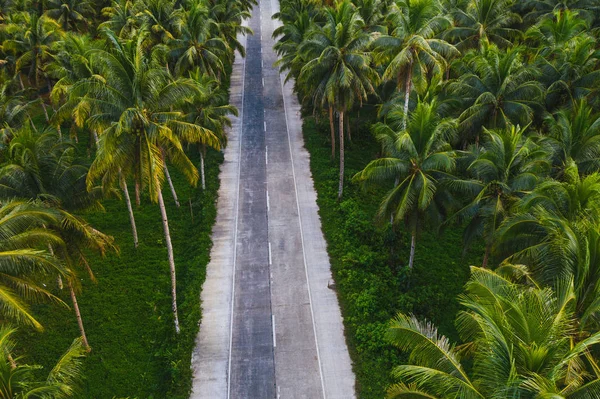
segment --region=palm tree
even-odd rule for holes
[[[216,22],[209,18],[207,9],[199,5],[195,5],[186,15],[185,21],[182,27],[182,33],[180,37],[174,41],[171,47],[172,55],[176,61],[175,70],[179,76],[187,76],[189,72],[197,68],[202,72],[211,76],[218,78],[225,72],[225,68],[223,60],[228,59],[231,51],[225,40],[220,37],[214,36],[214,32],[218,30]]]
[[[517,48],[510,49],[505,52],[500,50],[495,46],[491,45],[484,48],[481,54],[474,52],[469,53],[458,62],[456,72],[460,77],[449,85],[450,93],[462,103],[460,118],[461,130],[469,135],[474,135],[477,142],[481,127],[493,128],[502,128],[511,124],[527,125],[532,119],[534,111],[539,104],[542,92],[540,83],[535,79],[539,72],[535,68],[524,63],[521,56],[521,49]]]
[[[302,67],[298,79],[300,85],[314,91],[315,104],[320,103],[321,107],[334,106],[339,115],[340,172],[339,177],[338,199],[342,198],[344,179],[344,114],[357,102],[361,105],[368,95],[375,92],[374,87],[378,82],[379,78],[376,71],[371,67],[371,55],[367,50],[373,37],[363,30],[364,23],[350,1],[346,0],[337,4],[335,9],[326,9],[326,22],[324,26],[315,30],[301,46],[301,51],[306,54],[306,64]]]
[[[4,50],[10,51],[17,56],[16,65],[17,72],[27,71],[29,82],[37,88],[40,88],[40,79],[45,73],[45,68],[46,64],[51,58],[53,44],[62,37],[63,33],[59,24],[54,20],[46,16],[39,16],[34,13],[23,13],[14,17],[11,23],[7,24],[5,29],[10,38],[4,41],[2,46]]]
[[[214,23],[213,25],[216,29],[213,34],[222,38],[227,44],[230,50],[229,59],[231,64],[233,60],[233,51],[238,51],[242,56],[246,56],[244,46],[238,40],[238,36],[252,34],[252,30],[249,27],[242,25],[242,20],[250,18],[250,14],[243,1],[212,0],[208,1],[209,13],[209,17]],[[256,2],[246,3],[249,4],[256,4]]]
[[[75,313],[81,333],[83,344],[86,349],[90,348],[87,339],[76,296],[77,282],[77,270],[81,264],[89,274],[91,279],[95,281],[93,274],[85,256],[86,250],[95,250],[103,254],[108,249],[115,249],[112,238],[98,231],[84,221],[81,217],[75,216],[73,212],[101,208],[99,201],[102,191],[96,187],[89,193],[86,186],[87,167],[75,163],[74,147],[59,139],[53,131],[35,135],[29,128],[16,132],[9,146],[7,163],[0,169],[0,194],[21,198],[39,200],[56,212],[55,220],[48,222],[45,227],[61,239],[58,243],[48,244],[49,251],[66,267],[69,273],[66,277]]]
[[[413,316],[401,314],[391,321],[387,336],[391,343],[409,354],[409,363],[394,367],[393,374],[400,382],[388,388],[388,398],[416,397],[445,399],[522,398],[590,398],[596,396],[600,380],[593,371],[596,366],[591,354],[600,342],[600,331],[585,337],[578,336],[571,306],[573,295],[568,285],[558,293],[547,288],[527,287],[509,280],[502,275],[485,269],[472,267],[472,276],[459,300],[465,309],[457,314],[456,327],[466,343],[459,347],[437,332],[437,328],[429,322],[419,320]]]
[[[428,221],[436,221],[432,224],[441,224],[440,216],[444,213],[442,205],[437,201],[443,191],[440,187],[444,180],[450,178],[455,166],[455,162],[452,149],[448,143],[456,123],[450,119],[444,119],[439,116],[437,104],[433,102],[429,104],[420,102],[410,116],[407,129],[402,129],[404,117],[403,110],[398,108],[390,113],[387,118],[388,122],[375,124],[374,131],[384,150],[385,157],[370,162],[365,169],[354,176],[353,180],[364,184],[387,183],[393,187],[385,195],[379,208],[379,215],[392,218],[393,223],[404,222],[411,235],[411,247],[408,267],[412,269],[414,261],[417,233],[421,225]]]
[[[572,109],[563,109],[547,119],[549,127],[549,133],[545,140],[554,154],[554,164],[558,171],[559,177],[574,161],[580,173],[587,174],[600,171],[600,114],[594,113],[591,107],[584,101],[579,101]]]
[[[227,94],[220,86],[218,81],[196,70],[189,76],[197,83],[199,90],[199,94],[193,97],[184,108],[189,121],[203,128],[206,136],[200,144],[200,156],[201,160],[200,171],[201,186],[204,191],[206,189],[205,170],[206,142],[211,142],[215,137],[218,141],[220,146],[224,146],[227,140],[225,133],[225,127],[231,127],[230,115],[238,116],[237,108],[227,103],[228,99]]]
[[[71,398],[77,391],[77,387],[82,378],[83,359],[85,354],[81,339],[75,339],[69,348],[62,356],[44,379],[40,381],[34,370],[42,367],[33,365],[21,364],[21,358],[13,358],[10,353],[14,353],[15,344],[11,338],[15,331],[4,325],[0,330],[0,398],[4,399],[17,398],[37,398],[60,399]]]
[[[147,26],[149,33],[145,36],[154,44],[165,44],[175,39],[179,34],[183,15],[181,9],[176,9],[174,1],[166,0],[135,0],[135,7],[137,12],[136,16],[139,20],[139,26]]]
[[[0,313],[5,317],[21,324],[32,326],[41,331],[42,326],[31,313],[26,301],[50,300],[64,305],[62,301],[40,285],[39,280],[51,276],[61,275],[66,276],[67,272],[61,264],[44,248],[47,243],[60,243],[60,238],[43,227],[48,224],[56,222],[60,217],[53,211],[38,205],[22,201],[3,201],[0,207]]]
[[[600,219],[600,175],[595,173],[580,178],[576,164],[572,163],[563,174],[563,181],[550,180],[538,185],[534,191],[523,198],[520,205],[518,214],[506,220],[497,232],[497,251],[507,257],[505,262],[524,264],[528,266],[528,272],[538,283],[557,288],[566,279],[572,281],[574,293],[574,311],[580,321],[579,330],[584,331],[597,330],[600,322],[600,304],[597,299],[600,294],[600,230],[597,226]]]
[[[378,62],[387,66],[383,75],[383,80],[396,80],[398,87],[404,86],[405,97],[404,106],[405,119],[403,128],[406,129],[410,95],[414,85],[423,86],[428,74],[441,74],[447,67],[446,58],[460,54],[456,48],[444,40],[436,37],[450,25],[450,21],[448,17],[441,15],[438,0],[398,0],[390,10],[387,23],[391,26],[389,35],[383,35],[374,42],[375,55]]]
[[[467,167],[466,172],[473,179],[467,180],[458,179],[451,182],[452,187],[458,189],[463,193],[471,193],[473,199],[464,207],[455,213],[454,217],[468,222],[464,235],[465,248],[476,238],[482,236],[485,243],[485,251],[482,266],[487,267],[494,241],[494,234],[504,219],[513,213],[520,198],[535,187],[548,169],[547,153],[525,135],[526,128],[512,127],[491,131],[484,128],[483,149],[475,154],[474,158]]]
[[[123,39],[131,39],[136,35],[140,27],[140,21],[135,16],[136,14],[133,0],[113,0],[110,6],[102,9],[102,14],[107,20],[99,25],[99,29],[109,29],[117,34],[117,36]]]
[[[88,19],[94,12],[91,2],[86,0],[48,0],[47,3],[48,9],[45,14],[57,21],[65,32],[69,30],[77,31],[79,27],[85,27],[88,23]]]
[[[455,26],[448,31],[446,35],[452,41],[456,42],[456,47],[461,50],[476,48],[481,48],[482,42],[489,43],[493,43],[501,47],[511,47],[515,39],[522,35],[520,30],[515,28],[515,25],[522,21],[520,16],[511,10],[510,6],[512,2],[511,0],[470,0],[464,8],[458,7],[451,9],[455,22]]]
[[[140,35],[136,42],[119,43],[114,35],[108,34],[113,46],[112,51],[98,51],[93,54],[94,61],[102,66],[102,78],[97,77],[81,82],[74,90],[78,95],[85,96],[91,107],[91,116],[87,123],[100,132],[98,152],[87,177],[90,187],[96,179],[103,179],[104,184],[109,186],[118,181],[124,182],[125,176],[130,176],[147,187],[151,200],[159,203],[162,218],[171,276],[172,307],[176,332],[180,332],[177,308],[175,263],[166,210],[162,194],[162,186],[164,179],[164,167],[167,159],[181,170],[191,184],[197,184],[198,171],[183,151],[182,142],[188,143],[201,142],[206,139],[206,132],[199,126],[185,121],[185,115],[180,111],[174,111],[198,94],[197,86],[191,79],[173,78],[153,53],[149,57],[144,51],[145,35]],[[218,147],[218,142],[215,138],[206,143]]]

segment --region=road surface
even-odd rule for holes
[[[273,50],[272,32],[278,23],[270,18],[278,9],[278,0],[260,0],[247,23],[255,34],[241,39],[246,48],[246,58],[237,57],[232,73],[230,100],[240,111],[239,118],[234,118],[222,167],[217,220],[213,230],[213,247],[202,294],[203,317],[192,360],[194,374],[192,399],[269,399],[274,398],[345,399],[354,398],[354,377],[343,331],[343,324],[335,292],[327,287],[331,277],[330,265],[322,232],[309,164],[309,156],[303,144],[299,107],[291,83],[285,84],[274,64],[277,58]]]

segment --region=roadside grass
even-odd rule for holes
[[[182,331],[177,337],[174,331],[171,309],[169,270],[159,207],[143,196],[141,206],[134,209],[140,242],[139,247],[134,249],[127,210],[123,200],[110,199],[103,202],[105,212],[88,212],[83,215],[90,224],[102,232],[113,235],[121,254],[109,253],[103,259],[96,254],[89,254],[89,262],[98,282],[92,284],[86,272],[80,272],[82,290],[78,298],[85,327],[92,350],[85,362],[84,371],[85,378],[77,398],[109,399],[115,397],[188,399],[191,386],[191,355],[201,316],[200,293],[210,253],[212,226],[215,220],[219,165],[222,161],[222,154],[216,151],[209,151],[206,164],[207,190],[189,187],[183,177],[172,168],[171,172],[181,204],[180,208],[176,207],[167,186],[163,190],[175,254],[177,273],[179,314]],[[34,312],[45,328],[43,333],[22,329],[18,341],[25,353],[27,363],[51,367],[79,333],[74,312],[55,305],[35,305]],[[67,292],[55,290],[66,303],[71,303]],[[199,158],[195,153],[192,159],[199,166]],[[130,184],[130,193],[133,197],[133,189]]]
[[[338,203],[337,196],[339,157],[334,161],[330,158],[329,126],[326,117],[316,122],[313,116],[305,115],[303,128],[306,147],[311,155],[311,169],[318,198],[319,211],[344,319],[345,331],[357,380],[358,397],[365,399],[381,399],[385,394],[386,387],[393,382],[390,373],[394,366],[402,363],[403,355],[385,341],[384,336],[389,321],[398,312],[413,313],[436,324],[442,333],[454,340],[458,339],[454,326],[454,319],[459,307],[457,297],[469,276],[469,265],[480,263],[483,254],[478,247],[463,256],[462,229],[452,225],[440,235],[425,230],[418,236],[414,269],[410,277],[406,269],[411,239],[401,225],[392,230],[386,222],[375,222],[375,216],[384,189],[365,191],[348,180],[378,154],[379,146],[369,131],[370,120],[362,121],[358,130],[355,119],[351,120],[353,142],[346,144],[346,181],[343,200]]]

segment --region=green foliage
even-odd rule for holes
[[[191,385],[190,356],[198,329],[200,314],[199,292],[205,277],[205,267],[209,260],[211,227],[216,216],[215,200],[218,187],[217,171],[222,155],[210,150],[207,157],[207,192],[188,187],[183,176],[172,173],[182,205],[179,209],[165,195],[178,271],[178,300],[182,332],[176,337],[173,327],[169,293],[170,279],[159,210],[146,197],[140,208],[134,208],[141,242],[137,250],[133,246],[127,211],[123,201],[111,200],[104,202],[105,212],[89,212],[84,215],[91,225],[114,237],[120,248],[120,254],[109,253],[104,259],[90,252],[88,258],[97,279],[95,284],[86,279],[82,281],[83,292],[78,298],[88,337],[92,349],[84,365],[85,377],[80,398],[136,397],[141,398],[186,398]],[[26,355],[36,363],[48,368],[78,332],[76,320],[71,311],[48,305],[36,305],[34,311],[46,329],[42,334],[30,330],[21,332],[19,341],[27,350]],[[58,293],[63,300],[68,301],[68,290]]]
[[[328,127],[324,123],[316,124],[314,118],[305,116],[304,131],[307,148],[311,154],[311,168],[316,189],[322,222],[345,323],[346,338],[350,347],[360,398],[373,399],[382,397],[387,386],[392,382],[390,370],[403,359],[399,352],[389,346],[384,338],[389,320],[397,311],[412,312],[437,322],[444,333],[456,337],[453,319],[459,307],[456,298],[468,276],[467,264],[478,263],[481,257],[481,245],[466,259],[462,259],[461,229],[450,227],[441,237],[426,231],[419,237],[420,247],[416,254],[415,267],[409,279],[407,268],[410,233],[400,228],[393,232],[386,223],[378,224],[374,222],[379,206],[379,197],[376,189],[365,191],[354,185],[348,185],[344,201],[337,203],[337,169],[330,157],[329,143],[325,139]],[[371,118],[363,121],[359,131],[353,131],[354,142],[346,150],[348,171],[353,174],[362,169],[381,148],[367,130]]]

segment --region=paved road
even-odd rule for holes
[[[299,107],[289,84],[284,85],[278,71],[273,65],[277,58],[272,49],[274,43],[271,36],[276,23],[270,17],[279,10],[277,0],[261,0],[247,23],[255,33],[245,39],[247,58],[237,57],[233,72],[230,101],[240,109],[240,117],[233,121],[221,174],[217,221],[213,231],[213,248],[202,295],[203,317],[192,361],[194,372],[192,399],[267,398],[349,399],[354,397],[354,378],[343,332],[343,325],[335,292],[326,287],[332,275],[319,220],[308,155],[303,145]]]

